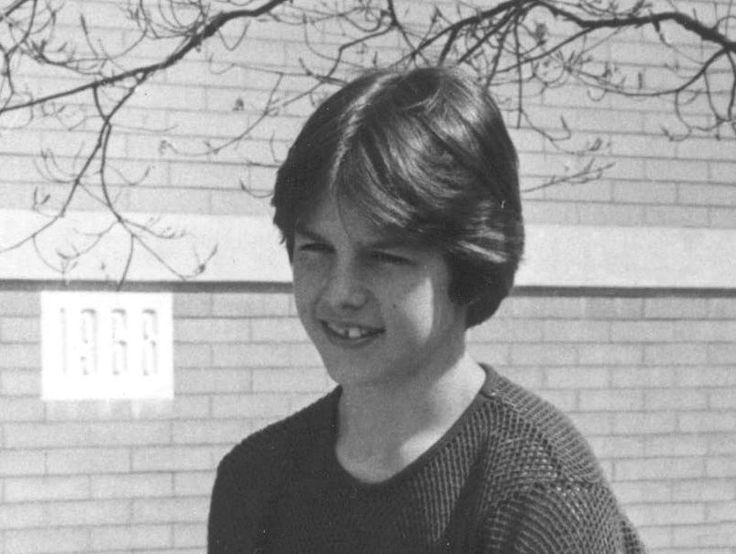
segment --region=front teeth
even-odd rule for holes
[[[344,338],[354,340],[362,338],[374,334],[374,332],[357,327],[349,327],[337,326],[330,323],[326,323],[326,325],[330,331]]]

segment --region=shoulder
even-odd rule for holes
[[[219,464],[218,472],[229,472],[233,478],[239,481],[246,479],[251,480],[255,477],[262,479],[271,474],[281,477],[288,466],[298,463],[308,449],[321,442],[330,434],[337,392],[335,390],[312,404],[286,418],[265,427],[247,437],[226,454]]]
[[[538,396],[498,374],[492,368],[487,368],[488,379],[481,393],[483,397],[483,409],[488,425],[486,430],[489,439],[486,444],[492,445],[494,453],[495,463],[515,467],[514,476],[529,480],[529,485],[537,485],[541,482],[576,481],[594,483],[603,482],[603,476],[598,463],[589,445],[568,417],[559,410]]]

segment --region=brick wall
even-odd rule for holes
[[[0,552],[172,552],[203,552],[208,498],[217,460],[244,435],[307,404],[331,386],[298,323],[288,293],[282,286],[202,285],[201,292],[175,293],[175,398],[173,402],[40,402],[39,285],[27,281],[23,266],[0,286]],[[733,291],[709,297],[673,293],[568,291],[564,297],[529,288],[506,302],[497,318],[472,333],[472,352],[567,411],[592,443],[627,510],[654,553],[726,553],[736,544],[736,303]],[[296,69],[301,56],[310,64],[325,64],[305,48],[302,29],[260,22],[251,25],[247,41],[210,67],[207,47],[147,84],[120,117],[120,133],[111,145],[110,162],[131,177],[149,172],[139,187],[114,186],[120,210],[207,216],[267,214],[267,199],[242,193],[240,183],[262,193],[271,187],[275,165],[313,105],[308,98],[290,105],[241,144],[211,157],[184,155],[243,131],[269,96],[275,77],[248,67],[254,60],[275,69]],[[583,88],[571,86],[549,91],[527,101],[536,123],[549,132],[561,131],[560,114],[574,132],[575,144],[601,137],[607,145],[598,159],[616,164],[595,182],[546,188],[524,193],[527,222],[593,225],[729,228],[736,228],[736,142],[733,135],[674,142],[661,135],[660,124],[675,125],[669,108],[655,100],[590,99]],[[56,123],[37,119],[26,129],[11,129],[18,121],[2,118],[0,192],[3,208],[28,208],[37,186],[57,204],[69,189],[44,182],[35,167],[41,148],[52,148],[61,167],[73,166],[80,146],[94,143],[89,123],[70,132]],[[94,39],[121,46],[133,38],[117,0],[72,1],[59,15],[60,35],[86,47],[79,31],[79,11],[84,11]],[[529,128],[511,130],[521,155],[522,185],[531,189],[575,159],[554,150]],[[628,72],[654,69],[647,87],[668,77],[648,64],[663,61],[655,36],[640,28],[602,46]],[[30,68],[29,83],[50,92],[71,81],[69,76]],[[137,49],[134,55],[147,62],[174,44],[163,40]],[[674,3],[702,13],[729,0],[678,0]],[[431,3],[406,0],[406,18],[427,16]],[[702,54],[685,34],[668,35],[694,57]],[[99,211],[99,203],[82,194],[71,208]],[[326,30],[316,43],[326,53],[338,38]],[[398,55],[395,41],[380,44],[381,60]],[[282,82],[288,90],[303,90],[306,81],[290,75]],[[703,106],[694,101],[687,115],[703,118]],[[89,108],[79,96],[67,113]],[[451,10],[457,2],[432,2]]]
[[[175,294],[175,399],[171,402],[99,401],[43,403],[40,399],[39,291],[3,286],[0,297],[0,552],[152,552],[185,554],[204,551],[209,495],[217,462],[225,452],[248,433],[307,404],[332,387],[295,316],[288,290],[183,291]],[[523,290],[507,301],[496,318],[471,332],[471,350],[477,358],[494,364],[499,371],[542,395],[569,414],[594,447],[623,504],[653,553],[710,554],[730,552],[736,541],[736,346],[736,297],[636,296],[619,297],[579,294],[564,297]]]

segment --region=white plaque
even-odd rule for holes
[[[170,293],[134,293],[43,291],[41,295],[42,341],[42,398],[46,400],[123,399],[173,399],[172,322],[172,301]]]

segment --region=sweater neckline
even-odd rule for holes
[[[493,369],[485,364],[480,364],[486,375],[484,383],[471,402],[446,432],[415,460],[389,478],[376,482],[361,480],[345,469],[339,461],[336,453],[337,431],[338,427],[337,422],[339,400],[343,389],[339,386],[331,394],[329,437],[326,445],[328,466],[336,481],[350,488],[366,492],[383,491],[397,486],[413,476],[429,463],[461,432],[480,405],[492,392],[495,373]]]

